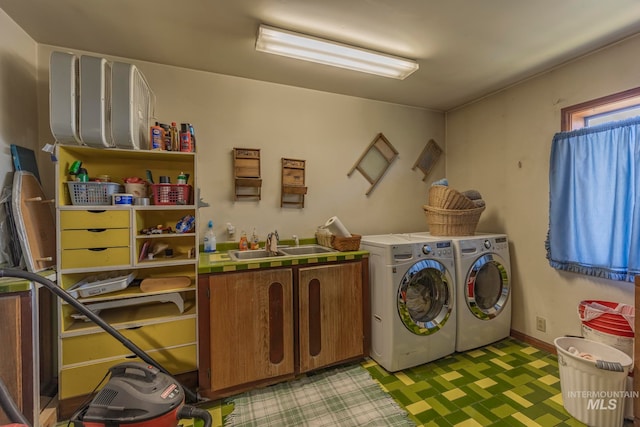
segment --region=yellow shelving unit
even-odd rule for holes
[[[176,232],[176,223],[186,217],[197,217],[193,189],[187,204],[156,205],[152,197],[150,205],[111,205],[107,196],[97,204],[88,204],[76,190],[92,190],[87,186],[73,186],[74,198],[70,192],[68,171],[73,162],[80,161],[91,177],[109,175],[112,182],[122,184],[125,177],[146,177],[149,170],[156,181],[162,176],[169,176],[174,183],[180,173],[189,174],[191,189],[196,188],[196,153],[143,151],[115,149],[98,149],[84,146],[58,145],[56,151],[57,162],[56,175],[57,272],[59,285],[67,290],[82,280],[115,272],[135,275],[134,281],[124,289],[77,299],[85,305],[108,303],[109,308],[100,310],[99,316],[145,351],[173,374],[195,373],[197,369],[197,312],[196,293],[198,254],[197,226],[187,232]],[[60,300],[58,329],[59,393],[61,417],[73,411],[94,388],[110,367],[118,363],[138,359],[129,350],[91,321],[87,321],[71,306]],[[145,292],[140,289],[138,279],[186,277],[192,282],[189,286]],[[170,253],[163,250],[152,258],[140,256],[144,246],[148,250],[156,244],[171,249]],[[160,302],[166,293],[176,293],[184,304],[182,311],[175,304]],[[157,301],[141,303],[149,296],[158,296]],[[146,234],[152,229],[163,229],[161,234]]]

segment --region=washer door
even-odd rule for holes
[[[453,302],[453,292],[451,275],[442,263],[430,259],[420,261],[412,265],[401,279],[397,295],[397,307],[400,318],[407,329],[417,335],[429,335],[438,331],[447,321],[452,312]]]
[[[501,257],[492,253],[483,255],[476,260],[469,271],[467,276],[465,293],[467,306],[474,316],[482,320],[489,320],[494,318],[503,310],[509,297],[510,291],[510,284],[505,262]]]

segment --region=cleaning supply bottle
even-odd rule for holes
[[[172,122],[171,125],[170,129],[171,141],[171,151],[180,151],[180,137],[179,132],[180,132],[177,126],[176,122]]]
[[[250,249],[252,250],[256,250],[260,248],[259,246],[259,242],[257,234],[255,228],[254,228],[252,233],[250,245]]]
[[[213,230],[213,222],[211,219],[208,224],[208,229],[204,237],[204,252],[207,252],[211,253],[216,251],[216,238],[215,234]]]
[[[243,231],[241,236],[240,239],[239,246],[239,250],[243,251],[248,250],[249,246],[248,247],[248,242],[247,237],[245,232]]]

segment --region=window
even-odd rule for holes
[[[640,88],[632,89],[564,108],[561,111],[561,131],[568,131],[616,120],[620,120],[640,115]]]
[[[621,281],[632,281],[634,277],[640,274],[640,205],[638,201],[640,194],[640,118],[637,114],[640,106],[640,88],[591,101],[562,110],[562,131],[554,135],[551,150],[549,176],[549,230],[546,243],[547,257],[551,266],[557,269]]]
[[[546,243],[547,257],[551,266],[557,269],[622,281],[632,281],[640,272],[640,145],[640,119],[637,115],[640,98],[640,89],[635,89],[562,109],[562,132],[554,134],[549,169],[549,230]]]

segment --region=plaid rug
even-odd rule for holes
[[[359,365],[351,365],[306,376],[300,379],[244,393],[232,399],[235,406],[233,411],[225,420],[225,427],[288,427],[292,426],[319,427],[404,426],[416,426],[408,419],[407,414],[389,395],[385,393],[364,368]]]

